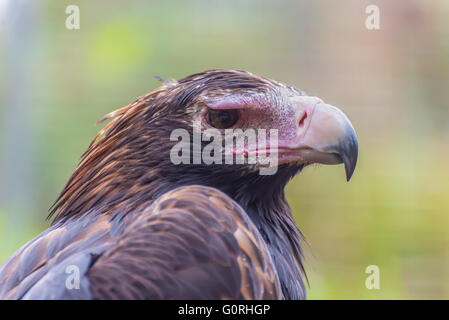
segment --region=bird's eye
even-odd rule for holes
[[[232,127],[238,120],[239,118],[239,111],[234,109],[224,110],[216,110],[213,109],[209,110],[207,115],[207,119],[210,125],[218,129],[224,129]]]

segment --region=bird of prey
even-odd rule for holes
[[[158,88],[104,117],[111,120],[93,140],[53,206],[50,214],[54,219],[50,227],[16,251],[0,268],[0,299],[305,299],[305,293],[302,243],[303,237],[295,223],[284,193],[286,183],[306,166],[313,163],[332,164],[344,163],[348,181],[356,166],[358,148],[355,132],[348,118],[338,109],[291,86],[240,70],[209,70],[177,80],[166,81]],[[184,161],[173,161],[173,149],[181,143],[173,134],[178,128],[194,136],[195,131],[212,131],[224,136],[228,132],[237,132],[234,141],[249,129],[271,133],[276,134],[276,144],[267,147],[245,138],[243,144],[209,150],[209,155],[219,160],[231,156],[231,161],[193,161],[213,141],[202,138],[196,143],[183,143]],[[269,174],[262,174],[262,170],[274,165],[261,161],[237,163],[237,156],[260,155],[262,151],[276,157],[276,170]]]

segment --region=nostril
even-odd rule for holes
[[[303,113],[300,117],[298,125],[300,129],[301,128],[304,126],[306,118],[307,118],[307,112],[303,112]]]

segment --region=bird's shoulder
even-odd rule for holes
[[[63,224],[55,224],[25,244],[12,255],[0,268],[0,299],[12,299],[35,298],[47,299],[74,298],[82,298],[86,296],[86,292],[77,290],[66,292],[66,280],[71,266],[78,266],[80,272],[86,271],[94,255],[104,251],[113,244],[114,234],[113,223],[105,216],[89,216],[85,215],[74,221],[68,221]]]
[[[282,298],[279,282],[274,266],[267,248],[257,229],[243,209],[233,200],[219,190],[204,186],[192,185],[178,188],[164,194],[129,223],[115,245],[102,255],[88,272],[93,296],[100,298],[138,298],[219,299],[223,298],[244,299]],[[119,281],[109,282],[110,277],[114,277]]]
[[[60,225],[56,224],[18,250],[0,269],[0,298],[63,299],[120,298],[127,299],[150,298],[263,299],[282,299],[278,277],[267,248],[257,229],[243,209],[227,195],[216,189],[204,186],[193,185],[177,188],[162,195],[146,208],[132,212],[121,219],[112,219],[106,215],[93,216],[88,214]]]

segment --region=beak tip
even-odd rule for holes
[[[357,162],[358,156],[358,144],[357,139],[354,131],[353,134],[350,140],[350,142],[344,150],[342,154],[343,162],[345,167],[346,177],[347,181],[349,182],[355,170]]]
[[[353,174],[354,170],[352,170],[346,169],[346,178],[347,182],[349,182]]]

